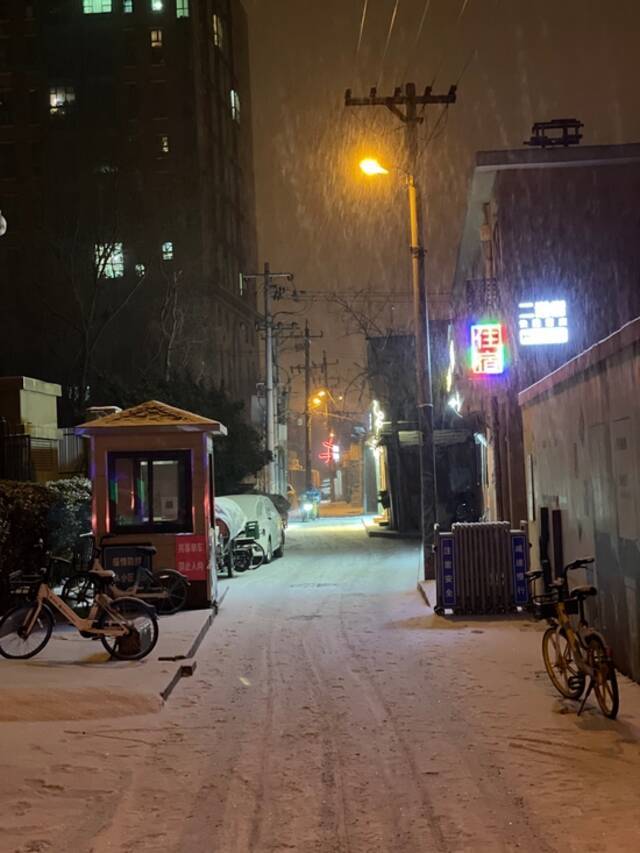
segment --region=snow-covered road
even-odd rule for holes
[[[232,581],[223,607],[199,653],[197,675],[181,684],[161,713],[98,723],[48,725],[49,741],[38,740],[36,724],[15,727],[16,745],[9,776],[0,782],[0,850],[195,853],[276,853],[411,853],[419,851],[632,851],[640,848],[640,687],[623,680],[620,720],[607,722],[593,705],[578,719],[573,704],[558,701],[541,666],[539,626],[527,620],[449,622],[432,615],[417,592],[418,550],[414,544],[367,538],[359,519],[344,519],[291,527],[285,558]]]

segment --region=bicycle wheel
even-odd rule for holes
[[[66,604],[81,618],[87,618],[94,602],[95,596],[98,590],[96,581],[88,572],[80,572],[66,580],[62,589],[61,597]]]
[[[179,572],[171,571],[166,571],[155,574],[153,578],[153,583],[159,585],[165,597],[159,597],[156,603],[156,607],[159,613],[166,615],[176,613],[185,606],[187,599],[189,587],[185,579]]]
[[[249,568],[253,570],[257,569],[265,563],[268,562],[266,558],[265,550],[261,544],[257,542],[252,543],[251,560]]]
[[[619,693],[617,679],[614,665],[601,638],[593,634],[586,642],[589,662],[594,671],[594,690],[598,704],[603,714],[610,719],[615,719],[619,709]]]
[[[42,607],[28,636],[22,628],[29,623],[37,604],[31,603],[18,605],[7,612],[0,621],[0,655],[9,659],[28,659],[39,653],[46,645],[50,638],[54,624],[53,616],[47,608]]]
[[[544,632],[542,644],[543,659],[547,673],[553,685],[563,697],[575,700],[579,699],[584,690],[585,682],[585,676],[578,667],[574,659],[571,647],[568,641],[564,630],[551,626]]]
[[[119,626],[125,626],[127,630],[124,635],[115,637],[111,636],[100,636],[102,644],[112,657],[122,660],[140,660],[149,654],[156,645],[158,637],[158,623],[153,609],[138,599],[131,597],[123,597],[109,602],[108,609],[102,610],[97,623],[97,628],[104,629]]]

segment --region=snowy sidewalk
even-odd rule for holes
[[[112,660],[100,642],[82,638],[73,627],[63,624],[57,626],[49,643],[40,654],[30,660],[16,661],[0,659],[0,722],[37,721],[121,716],[125,714],[157,711],[162,705],[162,695],[172,688],[174,679],[180,678],[180,669],[187,661],[192,664],[196,646],[209,626],[213,611],[208,609],[183,612],[160,618],[158,644],[145,660],[128,662]]]

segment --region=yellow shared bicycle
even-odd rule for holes
[[[535,616],[548,621],[549,625],[543,636],[542,645],[543,658],[547,673],[554,686],[563,697],[577,701],[582,698],[578,713],[582,712],[588,697],[593,692],[603,714],[610,719],[615,719],[619,709],[619,692],[615,668],[610,650],[601,634],[589,626],[585,614],[585,599],[597,595],[597,589],[592,585],[577,586],[569,590],[567,578],[569,572],[593,564],[593,558],[585,558],[566,565],[562,578],[550,583],[543,593],[532,595]],[[526,574],[532,584],[543,576],[543,571],[532,571]],[[578,616],[576,627],[570,616]]]

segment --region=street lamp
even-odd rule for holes
[[[421,437],[420,456],[422,536],[425,578],[434,578],[432,560],[437,503],[433,425],[433,409],[429,325],[427,297],[425,279],[425,252],[422,241],[422,210],[419,190],[412,174],[404,172],[408,193],[410,224],[410,247],[412,266],[412,280],[417,389],[418,424]],[[368,176],[388,175],[390,171],[373,158],[365,158],[359,164],[362,172]]]
[[[6,233],[7,229],[7,222],[1,211],[0,212],[0,236],[2,236]]]
[[[374,158],[365,158],[359,163],[360,168],[366,176],[385,175],[389,174],[389,171],[385,168]]]

